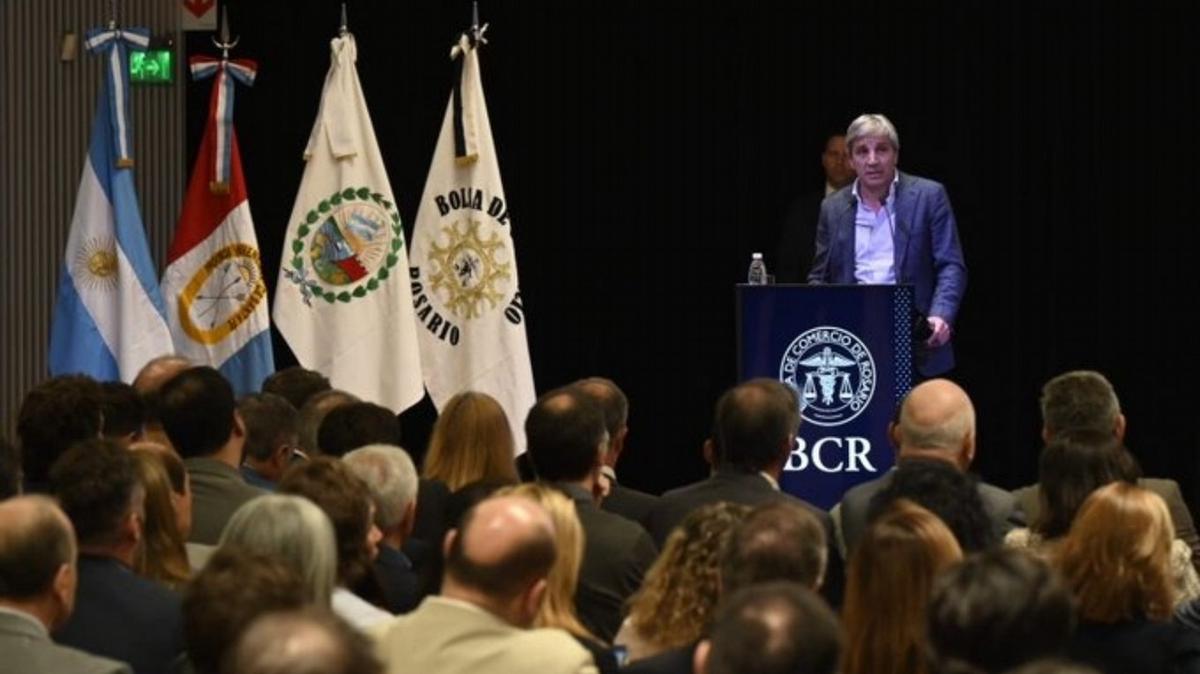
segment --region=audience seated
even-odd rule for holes
[[[888,431],[897,452],[897,468],[914,459],[924,459],[927,466],[932,462],[941,462],[965,474],[976,456],[976,427],[974,407],[966,392],[949,380],[933,379],[922,383],[911,390],[900,408],[897,423],[890,425]],[[838,529],[845,554],[851,554],[869,520],[868,510],[873,497],[888,486],[896,475],[894,469],[878,478],[848,489],[835,511],[834,522]],[[1012,494],[995,486],[976,481],[975,486],[992,528],[992,534],[984,541],[958,539],[964,550],[975,551],[1001,540],[1008,530],[1025,522]],[[961,534],[944,512],[918,499],[920,504],[944,519],[957,536]]]
[[[55,461],[77,442],[98,437],[102,429],[101,388],[92,378],[81,375],[64,375],[49,379],[37,385],[26,394],[19,409],[16,429],[19,442],[24,493],[46,493],[49,489],[49,471]]]
[[[699,645],[696,651],[695,672],[699,674],[833,674],[837,671],[839,653],[839,638],[837,620],[825,602],[809,589],[796,583],[772,582],[741,589],[733,593],[717,612],[710,638]]]
[[[1127,422],[1112,384],[1100,372],[1085,370],[1067,372],[1050,379],[1043,387],[1040,403],[1043,442],[1049,443],[1058,433],[1074,430],[1089,430],[1112,435],[1119,443],[1124,441]],[[1177,537],[1185,541],[1192,552],[1193,565],[1200,569],[1200,537],[1194,524],[1192,515],[1182,496],[1178,483],[1174,480],[1140,477],[1138,485],[1157,493],[1167,504]],[[1042,503],[1039,483],[1013,491],[1030,522],[1036,520]]]
[[[340,458],[350,451],[368,444],[387,444],[397,446],[401,445],[401,429],[399,421],[394,412],[374,403],[366,402],[354,402],[332,408],[322,420],[318,430],[317,443],[322,455]]]
[[[905,461],[889,473],[886,486],[872,496],[867,508],[867,522],[871,523],[897,500],[908,499],[937,516],[950,530],[964,552],[968,554],[999,545],[1001,541],[997,537],[997,521],[991,517],[981,495],[979,481],[973,474],[966,473],[943,461],[913,458]]]
[[[896,501],[869,525],[860,542],[855,548],[848,567],[842,616],[845,648],[841,674],[929,674],[925,620],[932,585],[936,574],[962,558],[962,552],[955,537],[942,521],[927,510],[902,498]]]
[[[721,597],[727,597],[739,590],[756,584],[777,581],[794,582],[815,592],[821,585],[827,569],[828,542],[825,526],[817,519],[812,510],[794,501],[774,501],[758,505],[736,526],[721,561],[720,577]],[[626,674],[682,674],[692,672],[696,643],[633,662],[625,670]]]
[[[176,497],[165,464],[171,458],[182,465],[175,455],[149,449],[138,449],[129,451],[134,460],[137,478],[145,493],[145,515],[143,523],[142,543],[136,553],[133,568],[138,574],[176,590],[182,590],[192,574],[185,545],[187,529],[180,529],[181,519],[185,517],[190,528],[190,493],[186,491],[182,499]],[[178,502],[189,503],[182,510],[177,506]]]
[[[540,479],[553,483],[571,497],[585,534],[585,547],[576,602],[579,617],[592,633],[604,641],[611,642],[623,620],[625,602],[640,586],[645,573],[657,556],[657,549],[646,530],[636,523],[600,509],[596,502],[600,467],[607,442],[603,416],[592,400],[575,389],[567,387],[544,394],[529,412],[525,424],[527,449]]]
[[[318,434],[324,418],[331,410],[341,406],[359,402],[358,398],[352,394],[338,389],[329,389],[312,394],[299,409],[299,441],[301,449],[306,456],[313,457],[320,455],[318,439]],[[390,438],[379,442],[387,442],[395,438]]]
[[[1064,652],[1075,625],[1075,620],[1070,592],[1056,573],[1042,561],[1022,551],[1003,548],[997,548],[969,557],[941,574],[934,582],[928,613],[929,641],[934,651],[937,674],[997,674],[1037,659],[1057,656]]]
[[[142,438],[143,426],[147,418],[145,401],[131,385],[118,381],[100,382],[101,394],[101,409],[103,421],[102,435],[115,440],[126,446]]]
[[[96,656],[52,642],[49,635],[66,621],[73,611],[76,588],[76,546],[71,524],[51,499],[41,496],[24,496],[0,501],[0,664],[5,672],[25,674],[129,674],[130,669],[125,663]]]
[[[584,550],[584,535],[572,500],[556,489],[543,483],[526,483],[501,490],[497,495],[511,495],[527,498],[539,504],[551,518],[555,532],[557,555],[554,563],[546,578],[547,585],[541,606],[533,623],[533,627],[556,628],[566,631],[591,653],[598,669],[603,674],[617,674],[619,665],[614,651],[606,644],[601,642],[579,621],[574,602]]]
[[[627,660],[631,662],[672,649],[689,646],[697,641],[708,625],[720,594],[720,565],[734,530],[750,510],[748,506],[719,502],[701,507],[689,514],[670,535],[660,555],[648,571],[641,587],[630,600],[628,614],[613,642],[627,649]]]
[[[134,388],[143,399],[145,417],[142,430],[141,439],[171,447],[171,442],[164,429],[159,414],[158,395],[161,388],[166,382],[181,372],[194,366],[186,357],[173,354],[167,354],[153,359],[143,366],[132,383]]]
[[[724,393],[715,406],[713,436],[707,441],[705,450],[715,468],[712,477],[665,493],[654,507],[648,521],[652,538],[661,545],[670,533],[690,512],[703,505],[723,501],[753,506],[772,501],[795,502],[809,509],[825,528],[827,543],[835,553],[832,524],[828,513],[779,490],[778,479],[794,445],[800,422],[798,401],[794,390],[772,379],[760,378],[737,385]],[[828,566],[822,592],[833,605],[840,603],[842,583],[842,563],[838,554],[828,554],[825,559]]]
[[[1152,674],[1200,670],[1200,634],[1170,621],[1175,603],[1175,591],[1171,577],[1170,560],[1174,532],[1164,499],[1149,490],[1116,481],[1093,492],[1082,505],[1057,555],[1057,564],[1078,601],[1080,625],[1068,651],[1074,659],[1094,666],[1108,674]]]
[[[356,449],[343,456],[343,462],[367,485],[375,507],[375,523],[382,535],[372,570],[382,592],[383,606],[395,615],[405,613],[415,608],[424,596],[421,580],[412,562],[403,549],[413,530],[418,496],[418,479],[415,467],[407,452],[396,446],[377,444]]]
[[[351,587],[373,600],[382,602],[381,591],[374,583],[365,590],[359,583],[365,579],[378,552],[377,545],[383,535],[373,522],[374,508],[367,484],[355,475],[345,463],[323,455],[294,466],[285,474],[279,486],[279,493],[301,496],[313,502],[326,514],[333,525],[337,550],[337,585],[330,601],[334,612],[359,628],[365,630],[390,618],[391,614],[352,592]]]
[[[593,657],[575,639],[559,629],[531,628],[538,615],[557,554],[553,521],[540,506],[526,498],[507,496],[489,498],[465,514],[461,527],[448,533],[446,563],[441,595],[427,598],[416,611],[397,618],[374,632],[378,654],[390,674],[409,672],[436,672],[440,674],[525,674],[596,673]]]
[[[279,557],[227,546],[217,551],[188,587],[183,602],[184,627],[188,654],[196,674],[218,674],[227,655],[255,618],[268,612],[300,608],[307,605],[308,596],[303,579],[293,566]],[[270,647],[268,643],[261,643],[259,647]]]
[[[301,611],[271,613],[258,618],[239,640],[223,674],[383,674],[383,666],[374,656],[368,639],[344,621],[326,610],[308,609]]]
[[[617,481],[616,465],[624,451],[629,432],[628,422],[629,404],[624,392],[611,380],[600,377],[591,377],[574,382],[580,391],[592,398],[602,410],[609,439],[602,468],[602,483],[604,496],[601,505],[602,509],[623,516],[646,526],[652,509],[657,501],[657,497],[622,485]]]
[[[264,380],[261,388],[261,392],[280,396],[287,400],[297,411],[303,408],[310,398],[319,393],[332,389],[329,379],[320,373],[297,365],[286,368],[273,373]]]
[[[174,448],[183,459],[190,478],[193,497],[193,525],[188,541],[205,545],[215,545],[230,517],[241,505],[266,492],[246,484],[239,470],[245,439],[245,427],[237,410],[232,388],[226,379],[212,367],[193,367],[180,372],[163,384],[158,395],[158,414]]]
[[[156,674],[170,671],[184,651],[180,597],[169,589],[132,572],[136,556],[142,541],[145,491],[138,482],[134,457],[112,439],[93,439],[76,444],[54,464],[50,474],[52,491],[75,528],[79,543],[78,582],[74,615],[53,635],[59,643],[129,663],[135,674]]]
[[[243,505],[230,520],[222,536],[217,552],[232,549],[270,557],[285,562],[303,580],[303,598],[307,604],[329,607],[337,577],[337,551],[333,526],[324,512],[309,500],[300,496],[273,494],[257,498]]]
[[[1049,557],[1067,533],[1079,509],[1088,496],[1097,488],[1116,481],[1135,484],[1140,471],[1135,461],[1113,433],[1081,429],[1057,433],[1049,439],[1039,458],[1038,515],[1031,527],[1012,530],[1004,541],[1010,546],[1025,548]],[[1200,579],[1192,562],[1192,551],[1182,539],[1176,538],[1172,543],[1170,565],[1176,600],[1180,605],[1200,596]]]
[[[466,391],[455,395],[443,406],[433,427],[423,467],[423,477],[444,482],[451,491],[456,491],[467,484],[479,481],[494,481],[517,482],[517,474],[513,459],[515,453],[513,435],[506,414],[495,399],[485,393]]]
[[[274,492],[283,474],[297,458],[299,415],[295,408],[283,397],[268,393],[246,395],[238,401],[238,410],[245,426],[244,459],[239,469],[246,483],[269,492]]]

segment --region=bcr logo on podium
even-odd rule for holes
[[[825,428],[834,428],[853,420],[869,405],[876,388],[876,369],[873,357],[863,341],[853,333],[835,326],[819,326],[799,334],[786,349],[780,363],[779,380],[796,390],[800,414],[806,422]],[[872,446],[868,438],[854,436],[826,436],[814,441],[809,452],[805,439],[798,438],[784,471],[804,471],[811,467],[825,473],[877,471],[868,458]]]

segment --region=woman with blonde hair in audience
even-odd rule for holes
[[[1118,481],[1136,485],[1140,472],[1136,460],[1112,433],[1092,430],[1072,430],[1055,435],[1044,448],[1039,458],[1039,480],[1038,489],[1040,508],[1030,527],[1014,529],[1005,536],[1005,544],[1010,547],[1026,549],[1046,559],[1050,558],[1069,530],[1082,504],[1097,488]],[[1171,576],[1178,604],[1200,597],[1200,579],[1192,562],[1192,551],[1184,540],[1177,538],[1172,541],[1170,557]]]
[[[424,477],[444,482],[452,492],[467,484],[485,480],[517,483],[518,478],[514,462],[514,439],[506,414],[497,401],[486,393],[466,391],[452,397],[441,410],[433,428],[423,468]]]
[[[338,558],[333,525],[325,513],[316,505],[304,497],[284,494],[274,494],[257,497],[238,508],[224,528],[217,549],[235,548],[249,552],[268,555],[285,561],[305,580],[306,601],[329,608],[337,577]]]
[[[131,450],[139,482],[144,490],[144,514],[142,540],[134,560],[134,568],[137,573],[174,589],[182,589],[192,576],[185,543],[190,524],[190,494],[186,473],[178,457],[168,452],[143,447]],[[178,495],[167,466],[173,457],[181,475],[182,495]],[[180,505],[180,501],[188,503],[187,507]]]
[[[955,537],[941,520],[927,510],[904,498],[895,502],[870,525],[855,548],[848,568],[842,622],[846,640],[841,674],[925,674],[929,672],[926,624],[926,611],[934,578],[942,570],[962,559],[962,551]]]
[[[1083,504],[1056,555],[1056,564],[1076,596],[1080,621],[1068,652],[1076,660],[1095,666],[1108,674],[1186,672],[1200,672],[1200,634],[1170,621],[1176,600],[1170,567],[1171,551],[1175,534],[1165,502],[1153,492],[1128,483],[1116,482],[1095,490]]]
[[[647,572],[641,587],[630,599],[628,614],[613,642],[626,648],[630,662],[695,643],[703,634],[714,612],[720,593],[720,569],[722,557],[734,530],[750,510],[747,506],[721,502],[699,508],[690,513],[667,539],[659,556]]]
[[[573,501],[566,495],[554,488],[541,483],[526,483],[498,490],[496,496],[513,495],[529,499],[539,504],[550,516],[555,528],[558,555],[547,577],[547,585],[542,605],[534,621],[534,627],[546,627],[562,629],[571,635],[592,654],[599,671],[605,674],[616,674],[618,663],[611,649],[588,630],[578,619],[574,601],[584,551],[584,533],[578,518]]]

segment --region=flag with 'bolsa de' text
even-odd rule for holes
[[[478,50],[479,35],[463,35],[451,51],[459,67],[415,220],[410,264],[424,378],[431,398],[439,410],[454,394],[469,390],[489,394],[503,406],[515,435],[517,453],[524,451],[523,421],[536,399],[524,322],[525,315],[519,288],[511,218],[503,187],[480,77]]]

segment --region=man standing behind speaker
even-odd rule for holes
[[[953,324],[966,287],[967,275],[953,212],[945,188],[935,181],[898,172],[897,165],[900,143],[894,125],[881,114],[864,114],[855,119],[847,129],[846,142],[857,178],[853,183],[823,200],[818,221],[813,264],[808,277],[809,283],[862,284],[913,284],[914,304],[922,319],[914,329],[914,338],[919,340],[915,354],[915,369],[925,379],[953,369],[954,357],[950,342]]]
[[[775,266],[777,282],[794,283],[803,282],[805,273],[813,258],[813,243],[815,236],[815,227],[822,202],[826,197],[851,183],[856,176],[849,157],[844,132],[838,131],[826,139],[821,159],[825,180],[824,188],[803,194],[790,204],[781,229],[777,260]]]

